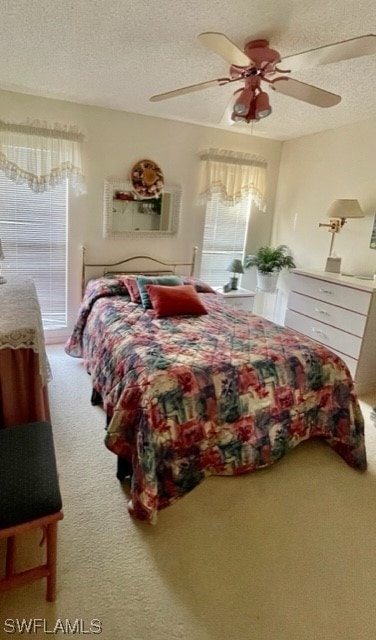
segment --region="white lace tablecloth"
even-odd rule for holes
[[[43,387],[52,377],[45,349],[44,336],[40,308],[34,283],[31,279],[12,277],[8,277],[6,283],[0,285],[0,349],[21,349],[26,348],[31,349],[39,356],[39,371],[42,379]]]

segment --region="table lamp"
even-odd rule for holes
[[[238,286],[238,280],[239,274],[243,274],[244,273],[244,269],[242,263],[240,259],[233,259],[229,265],[228,266],[226,270],[232,272],[232,276],[230,281],[232,290],[237,290]]]
[[[329,223],[319,223],[319,227],[324,226],[329,227],[329,231],[332,235],[329,253],[326,264],[325,271],[340,273],[341,258],[335,257],[333,253],[334,238],[336,233],[339,233],[348,218],[361,218],[365,216],[359,204],[358,200],[352,199],[337,199],[330,206],[326,214],[329,219]]]

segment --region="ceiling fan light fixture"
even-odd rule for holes
[[[254,103],[255,101],[255,114],[257,118],[264,118],[270,115],[272,111],[269,101],[269,97],[267,93],[261,90],[256,97]]]
[[[241,115],[233,111],[231,115],[231,119],[235,122],[247,122],[247,114],[243,115]]]
[[[246,117],[246,121],[249,123],[250,122],[256,122],[260,120],[260,119],[256,112],[255,104],[255,100],[253,100],[250,105],[248,113]]]
[[[254,98],[254,93],[252,88],[247,87],[241,91],[241,92],[234,105],[234,113],[240,116],[247,116],[250,106]]]
[[[234,106],[234,111],[237,115],[241,116],[245,116],[247,114],[248,110],[248,106],[244,104],[240,103]]]

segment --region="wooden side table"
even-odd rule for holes
[[[51,374],[45,350],[43,329],[40,309],[35,286],[32,280],[15,276],[7,278],[7,282],[0,286],[0,428],[37,421],[50,420],[47,384],[51,378]]]

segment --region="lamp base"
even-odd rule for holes
[[[327,272],[336,273],[340,274],[341,264],[341,258],[339,257],[333,257],[329,256],[326,261],[325,271]]]
[[[233,290],[237,290],[238,288],[238,278],[236,277],[231,277],[230,282],[232,291]]]

